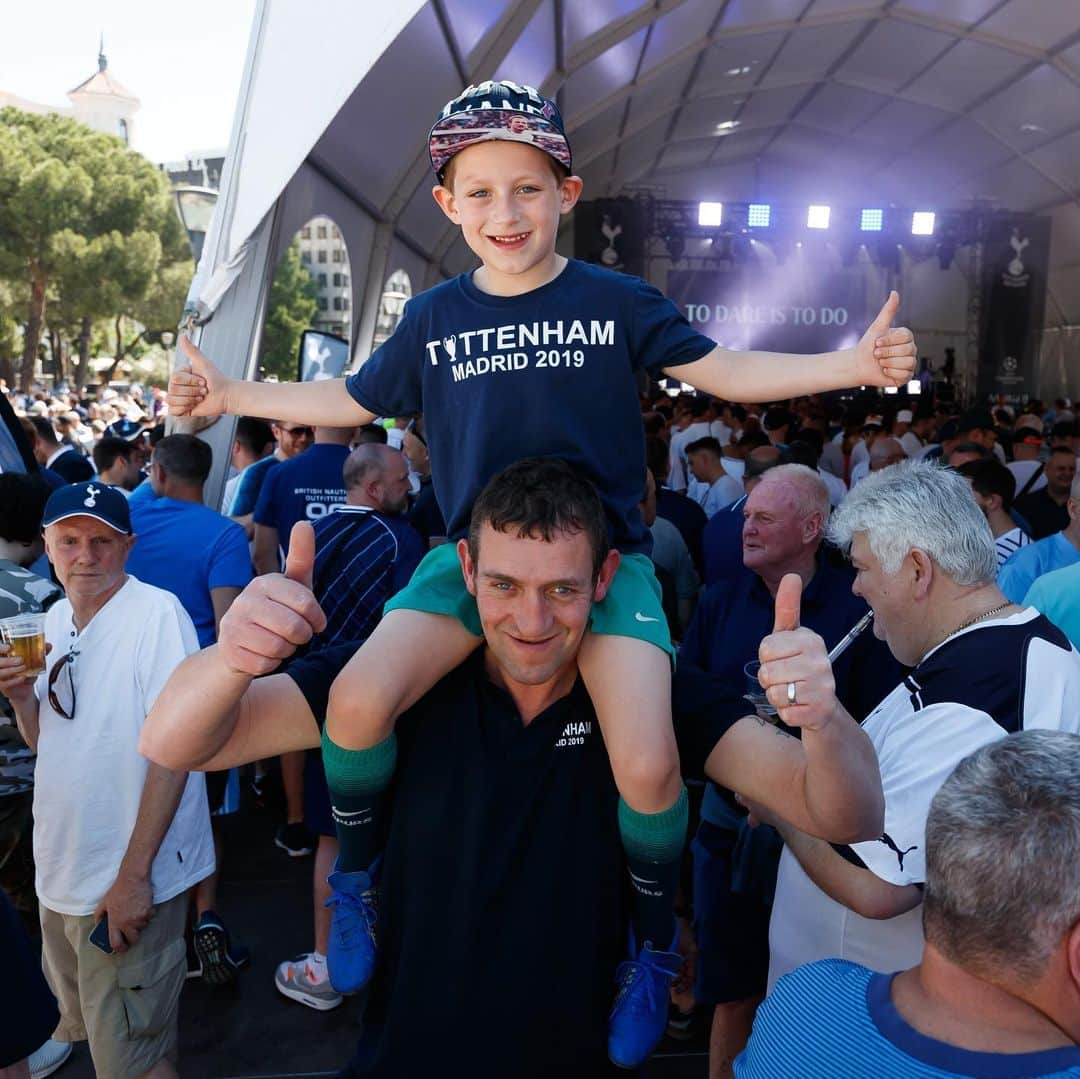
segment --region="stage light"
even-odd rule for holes
[[[881,209],[862,209],[860,216],[860,227],[861,231],[882,231],[883,227],[883,215],[884,211]]]
[[[747,222],[749,227],[766,228],[770,226],[771,218],[771,206],[768,204],[750,204],[748,208],[748,215]]]
[[[700,202],[698,212],[698,224],[702,227],[717,227],[722,224],[723,208],[723,204],[715,202]]]
[[[912,220],[911,231],[913,235],[933,235],[935,226],[935,212],[917,211],[912,214]]]
[[[894,395],[899,393],[898,387],[892,386],[886,386],[884,389],[884,393],[887,395]]]
[[[807,222],[807,227],[813,229],[828,229],[830,217],[830,207],[821,205],[812,205],[808,207]]]
[[[913,379],[907,383],[907,391],[909,395],[921,395],[922,386],[919,379]]]

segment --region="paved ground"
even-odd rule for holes
[[[275,964],[311,948],[311,858],[291,859],[272,844],[276,813],[248,806],[228,820],[224,881],[220,893],[220,912],[232,932],[251,947],[252,963],[233,986],[214,989],[200,982],[188,982],[181,1002],[181,1074],[200,1079],[241,1079],[330,1076],[350,1057],[360,1025],[360,1000],[349,1000],[331,1012],[319,1013],[282,997],[272,985]],[[708,1061],[702,1045],[665,1042],[643,1072],[643,1079],[705,1079]],[[81,1043],[58,1075],[64,1079],[91,1079],[94,1075],[86,1045]],[[476,1045],[477,1058],[482,1059],[483,1044]]]

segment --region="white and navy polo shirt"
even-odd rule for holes
[[[885,800],[884,832],[879,839],[834,848],[843,856],[898,887],[925,882],[925,826],[931,799],[961,759],[1007,734],[1031,728],[1064,729],[1080,733],[1080,656],[1064,634],[1032,607],[1015,614],[975,625],[948,638],[925,657],[862,723],[877,754]],[[802,964],[828,958],[844,958],[886,973],[916,964],[923,948],[919,908],[888,920],[866,920],[825,894],[808,876],[787,848],[781,860],[770,932],[770,990],[777,978]]]

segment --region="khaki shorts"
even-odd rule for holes
[[[122,954],[105,955],[87,940],[95,924],[93,916],[63,915],[41,905],[42,961],[45,976],[58,1001],[61,1019],[52,1037],[67,1042],[88,1039],[96,1074],[102,1079],[137,1079],[165,1056],[175,1061],[178,1037],[178,1005],[186,971],[184,930],[188,906],[187,891],[154,908],[153,916],[134,947]]]

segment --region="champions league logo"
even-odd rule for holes
[[[1019,288],[1026,287],[1031,277],[1026,271],[1021,255],[1024,250],[1029,244],[1030,240],[1026,237],[1021,239],[1019,228],[1013,227],[1012,236],[1009,242],[1014,252],[1014,256],[1008,264],[1006,271],[1002,276],[1002,282],[1006,288]]]

